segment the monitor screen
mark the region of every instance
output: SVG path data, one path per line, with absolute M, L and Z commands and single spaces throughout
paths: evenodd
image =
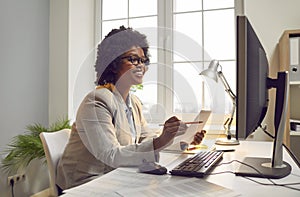
M 237 139 L 245 139 L 260 125 L 266 113 L 268 106 L 268 95 L 267 80 L 269 67 L 267 58 L 264 49 L 252 27 L 248 20 L 245 16 L 238 16 L 237 19 L 237 90 L 237 135 Z
M 268 77 L 268 62 L 265 51 L 260 41 L 246 16 L 237 16 L 237 92 L 236 103 L 237 111 L 236 120 L 237 126 L 236 137 L 241 140 L 246 138 L 260 126 L 266 114 L 268 107 L 268 89 L 272 88 L 276 88 L 276 100 L 274 116 L 274 123 L 275 133 L 273 145 L 273 152 L 271 158 L 250 157 L 246 157 L 235 175 L 246 176 L 250 176 L 266 178 L 281 178 L 288 175 L 291 171 L 291 167 L 288 163 L 283 161 L 283 151 L 282 147 L 283 139 L 283 134 L 285 130 L 287 109 L 288 81 L 288 76 L 287 72 L 278 72 L 277 79 L 272 79 Z

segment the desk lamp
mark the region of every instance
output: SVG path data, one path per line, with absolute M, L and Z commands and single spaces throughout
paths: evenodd
M 227 138 L 221 139 L 223 138 L 217 139 L 216 144 L 221 145 L 238 145 L 239 143 L 239 141 L 234 138 L 232 138 L 231 131 L 231 126 L 233 119 L 235 111 L 236 105 L 236 96 L 231 89 L 224 75 L 223 74 L 221 65 L 220 65 L 218 60 L 212 60 L 209 65 L 208 69 L 204 70 L 199 74 L 212 79 L 216 82 L 218 82 L 218 77 L 221 80 L 225 88 L 225 90 L 229 95 L 232 100 L 233 104 L 232 110 L 231 112 L 231 116 L 226 120 L 224 124 L 224 128 L 226 132 Z M 220 68 L 219 72 L 218 69 L 218 68 Z

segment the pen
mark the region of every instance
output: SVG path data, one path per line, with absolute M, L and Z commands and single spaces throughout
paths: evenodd
M 198 148 L 198 147 L 191 147 L 189 148 L 185 149 L 188 151 L 199 149 Z
M 184 124 L 199 124 L 204 122 L 202 121 L 193 121 L 189 122 L 184 122 Z M 164 123 L 160 123 L 162 124 L 159 124 L 159 126 L 164 126 Z
M 200 149 L 205 150 L 203 149 L 208 149 L 208 146 L 203 144 L 199 145 L 192 145 L 192 146 L 187 148 L 186 151 L 190 151 L 199 149 L 200 151 Z

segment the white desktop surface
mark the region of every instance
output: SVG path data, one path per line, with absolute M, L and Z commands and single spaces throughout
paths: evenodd
M 294 190 L 279 186 L 265 186 L 251 181 L 245 178 L 237 176 L 233 174 L 220 174 L 216 175 L 211 175 L 204 178 L 208 181 L 236 191 L 238 193 L 242 194 L 242 196 L 273 196 L 271 197 L 280 196 L 300 196 L 300 191 Z M 225 152 L 223 156 L 223 161 L 220 163 L 230 162 L 228 161 L 237 160 L 242 161 L 246 157 L 261 157 L 270 158 L 272 154 L 272 142 L 254 141 L 241 141 L 240 145 L 231 147 L 236 149 L 235 152 Z M 283 160 L 287 162 L 292 166 L 292 170 L 290 175 L 281 179 L 272 179 L 275 183 L 279 184 L 296 183 L 300 183 L 300 169 L 295 163 L 289 155 L 285 149 L 284 150 Z M 225 171 L 230 171 L 235 172 L 241 164 L 234 162 L 233 163 L 216 167 L 213 173 Z M 270 184 L 271 182 L 266 179 L 260 178 L 250 178 L 252 179 L 264 183 Z M 292 185 L 291 187 L 294 187 L 300 190 L 300 184 L 296 185 Z M 217 146 L 217 149 L 222 148 L 221 146 Z
M 290 196 L 288 197 L 296 196 L 300 197 L 300 191 L 290 189 L 285 187 L 277 186 L 265 186 L 254 182 L 242 177 L 237 176 L 231 173 L 222 173 L 224 174 L 210 175 L 204 178 L 208 182 L 216 184 L 232 190 L 242 196 L 270 196 L 274 197 L 279 196 Z M 236 150 L 233 152 L 224 152 L 223 159 L 220 163 L 229 162 L 233 160 L 237 160 L 242 161 L 244 157 L 248 156 L 261 157 L 270 157 L 272 150 L 272 142 L 248 141 L 241 141 L 239 146 L 217 146 L 217 149 L 229 148 L 233 148 Z M 280 179 L 271 179 L 275 182 L 279 184 L 300 183 L 300 170 L 299 168 L 284 149 L 284 161 L 288 162 L 292 167 L 292 171 L 290 175 L 284 178 Z M 160 164 L 166 167 L 170 170 L 182 161 L 192 155 L 184 154 L 178 154 L 162 152 L 161 155 Z M 226 164 L 216 167 L 211 173 L 224 172 L 235 172 L 241 164 L 234 162 L 230 164 Z M 100 184 L 102 180 L 104 181 L 109 179 L 110 173 L 105 175 L 105 180 L 102 176 L 92 181 L 94 181 Z M 119 168 L 125 171 L 137 173 L 137 168 Z M 250 178 L 263 183 L 270 183 L 267 179 L 257 178 Z M 290 186 L 300 189 L 300 184 Z M 144 174 L 147 179 L 148 175 L 150 180 L 153 175 Z M 72 194 L 68 193 L 62 196 L 73 196 Z M 191 179 L 187 177 L 182 178 L 177 180 L 187 179 Z M 85 184 L 79 187 L 83 188 Z M 115 172 L 110 174 L 116 174 Z M 160 176 L 159 174 L 154 176 Z

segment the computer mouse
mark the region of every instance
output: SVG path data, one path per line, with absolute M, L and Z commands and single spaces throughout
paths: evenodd
M 158 175 L 162 175 L 167 173 L 167 168 L 160 165 L 154 162 L 143 162 L 142 164 L 138 166 L 139 171 L 143 173 L 153 174 Z

